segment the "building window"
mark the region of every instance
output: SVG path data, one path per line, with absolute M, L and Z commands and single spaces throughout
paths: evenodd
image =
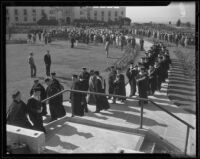
M 123 15 L 123 11 L 121 11 L 121 15 Z
M 83 11 L 80 11 L 80 15 L 83 15 Z
M 14 11 L 15 15 L 18 15 L 18 10 L 16 8 Z
M 111 15 L 111 11 L 109 11 L 108 14 L 109 18 Z
M 94 16 L 97 16 L 97 11 L 95 11 L 94 14 Z
M 36 17 L 33 17 L 33 21 L 36 22 Z
M 36 12 L 35 8 L 34 10 L 33 8 L 32 13 L 35 14 Z
M 115 15 L 117 18 L 118 13 L 119 12 L 115 11 Z
M 97 22 L 97 16 L 96 16 L 94 18 Z
M 9 13 L 7 8 L 6 11 L 7 16 Z
M 24 17 L 24 21 L 27 22 L 27 17 Z
M 19 18 L 18 20 L 18 17 L 15 17 L 15 21 L 18 22 Z
M 24 9 L 24 15 L 27 15 L 27 11 L 28 10 Z
M 104 16 L 104 11 L 103 12 L 102 10 L 101 15 Z

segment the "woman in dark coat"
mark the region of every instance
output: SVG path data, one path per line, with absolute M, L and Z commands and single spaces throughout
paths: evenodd
M 138 87 L 138 91 L 140 99 L 141 98 L 147 98 L 147 96 L 148 92 L 147 94 L 148 89 L 147 80 L 148 78 L 146 73 L 145 72 L 145 68 L 141 68 L 141 71 L 140 72 L 136 78 L 137 83 Z M 139 105 L 140 107 L 142 103 L 143 104 L 149 103 L 147 101 L 139 100 Z
M 77 116 L 84 116 L 83 98 L 85 98 L 82 93 L 72 92 L 70 94 L 71 107 L 72 111 L 72 117 Z M 72 80 L 73 81 L 72 85 L 71 90 L 81 90 L 81 85 L 77 75 L 73 75 Z
M 26 128 L 32 128 L 32 126 L 28 120 L 27 115 L 28 111 L 27 113 L 27 107 L 25 103 L 21 100 L 21 93 L 19 91 L 15 91 L 12 96 L 13 100 L 13 101 L 8 110 L 7 115 L 7 124 L 8 124 L 21 127 Z
M 96 109 L 95 113 L 97 113 L 104 109 L 106 110 L 110 108 L 110 106 L 106 97 L 106 96 L 99 95 L 95 95 L 96 97 Z M 95 73 L 94 73 L 97 78 L 96 83 L 96 84 L 95 88 L 97 93 L 105 93 L 105 80 L 99 75 L 99 71 L 95 71 Z
M 40 101 L 40 88 L 36 87 L 33 90 L 33 95 L 29 99 L 27 103 L 28 113 L 30 119 L 33 125 L 33 129 L 38 131 L 42 131 L 46 133 L 45 129 L 43 125 L 42 112 L 42 103 Z

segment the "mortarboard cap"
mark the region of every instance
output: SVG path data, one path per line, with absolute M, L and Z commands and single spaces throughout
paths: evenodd
M 52 72 L 51 75 L 54 76 L 57 74 L 54 72 Z
M 12 94 L 12 98 L 16 98 L 20 93 L 20 91 L 16 90 L 14 90 Z
M 50 78 L 46 78 L 45 81 L 46 82 L 50 81 L 51 79 Z
M 74 74 L 71 76 L 74 78 L 78 78 L 78 75 Z
M 86 70 L 86 67 L 82 67 L 83 70 Z
M 37 87 L 33 88 L 33 90 L 34 92 L 39 91 L 41 91 L 40 87 Z

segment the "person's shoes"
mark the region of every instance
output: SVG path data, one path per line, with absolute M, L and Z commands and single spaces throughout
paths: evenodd
M 101 110 L 97 110 L 93 113 L 99 113 L 100 111 Z
M 74 117 L 74 115 L 71 115 L 71 117 Z

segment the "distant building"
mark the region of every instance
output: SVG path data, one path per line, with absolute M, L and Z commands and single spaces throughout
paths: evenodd
M 42 18 L 43 12 L 46 14 L 48 19 L 55 19 L 59 21 L 60 22 L 69 23 L 73 22 L 74 19 L 86 19 L 91 20 L 89 19 L 107 22 L 108 21 L 116 21 L 120 19 L 121 18 L 126 16 L 126 8 L 124 7 L 20 7 L 16 6 L 18 7 L 7 7 L 6 10 L 6 19 L 7 25 L 24 24 L 31 24 L 29 23 L 35 24 Z

